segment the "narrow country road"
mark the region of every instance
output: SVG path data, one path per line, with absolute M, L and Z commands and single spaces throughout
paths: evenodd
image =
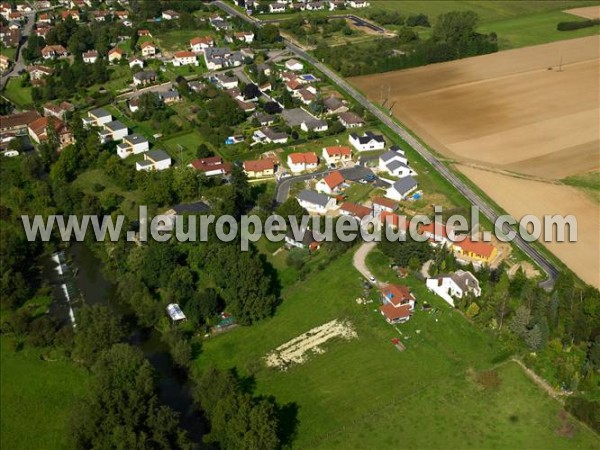
M 16 54 L 16 58 L 10 70 L 2 74 L 0 81 L 0 89 L 4 89 L 5 86 L 9 78 L 18 76 L 20 71 L 24 70 L 26 66 L 22 55 L 23 49 L 27 47 L 28 43 L 27 39 L 31 33 L 35 20 L 35 12 L 30 12 L 25 15 L 27 20 L 22 30 L 21 39 L 21 43 Z
M 375 276 L 370 272 L 366 263 L 366 259 L 369 253 L 376 247 L 377 243 L 375 242 L 364 242 L 358 249 L 355 253 L 353 257 L 353 265 L 367 280 L 371 282 L 371 278 Z M 375 282 L 376 285 L 379 285 L 379 282 Z
M 331 69 L 291 42 L 284 40 L 288 50 L 311 64 L 325 75 L 343 91 L 364 107 L 420 154 L 433 168 L 449 182 L 486 217 L 494 224 L 500 216 L 491 205 L 464 182 L 448 167 L 444 164 L 428 149 L 404 127 L 399 124 L 389 115 L 380 109 L 355 88 Z M 549 290 L 553 287 L 559 272 L 558 268 L 539 250 L 516 233 L 512 243 L 531 258 L 547 275 L 547 279 L 540 283 L 541 287 Z M 247 16 L 229 5 L 217 0 L 212 3 L 229 14 L 234 15 L 249 23 L 259 27 L 263 25 L 262 21 Z M 503 223 L 500 231 L 506 234 L 517 231 L 513 226 Z

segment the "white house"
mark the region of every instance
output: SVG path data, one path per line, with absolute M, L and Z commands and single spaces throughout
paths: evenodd
M 338 193 L 345 185 L 345 181 L 343 175 L 338 171 L 333 171 L 322 179 L 316 184 L 316 188 L 317 192 L 318 192 L 330 195 Z
M 391 150 L 379 156 L 379 169 L 390 174 L 392 176 L 401 178 L 409 176 L 416 175 L 416 173 L 408 164 L 408 160 L 404 155 L 404 151 L 399 149 L 396 151 Z
M 239 32 L 236 32 L 234 37 L 238 40 L 243 41 L 249 44 L 253 42 L 255 36 L 253 32 L 249 31 L 243 31 Z
M 124 137 L 122 142 L 117 145 L 117 154 L 120 158 L 124 159 L 133 154 L 137 154 L 145 152 L 149 150 L 149 144 L 148 140 L 144 137 L 140 135 L 136 134 L 132 134 Z
M 143 43 L 140 46 L 142 54 L 145 57 L 151 57 L 155 56 L 157 49 L 157 48 L 152 42 L 148 41 Z
M 409 320 L 415 306 L 415 298 L 407 286 L 401 285 L 390 284 L 385 286 L 381 289 L 381 299 L 382 305 L 379 310 L 389 324 L 403 323 Z
M 335 146 L 323 148 L 322 156 L 328 165 L 349 162 L 352 160 L 352 152 L 351 148 L 344 146 Z
M 207 48 L 214 46 L 214 39 L 210 36 L 204 36 L 202 37 L 196 37 L 190 40 L 190 48 L 192 52 L 197 53 L 201 53 Z
M 198 66 L 198 61 L 195 53 L 190 51 L 181 51 L 175 53 L 173 59 L 173 65 L 179 67 L 179 66 L 192 65 Z
M 417 189 L 418 185 L 415 179 L 409 176 L 396 180 L 386 191 L 385 196 L 393 200 L 400 201 L 405 199 L 409 194 Z
M 286 60 L 285 66 L 288 70 L 295 71 L 300 71 L 304 68 L 303 64 L 299 61 L 295 59 L 291 59 L 287 61 Z
M 475 297 L 480 297 L 481 291 L 478 280 L 471 272 L 459 270 L 452 274 L 428 278 L 426 284 L 428 290 L 435 293 L 442 298 L 454 308 L 454 298 L 460 299 L 469 294 Z
M 124 125 L 120 120 L 115 120 L 105 124 L 103 130 L 99 131 L 99 137 L 102 144 L 106 143 L 110 141 L 117 141 L 121 140 L 128 135 L 129 131 L 126 125 Z
M 366 0 L 348 0 L 347 2 L 346 0 L 346 5 L 352 8 L 366 8 L 370 6 L 370 3 Z
M 220 86 L 224 89 L 232 89 L 237 87 L 239 83 L 239 81 L 237 77 L 233 76 L 229 76 L 223 73 L 219 73 L 214 76 L 214 78 Z
M 129 59 L 129 67 L 132 68 L 136 66 L 139 66 L 140 69 L 144 67 L 144 60 L 136 56 L 133 56 L 133 57 Z
M 291 172 L 296 173 L 309 170 L 313 170 L 317 168 L 318 164 L 318 158 L 315 152 L 307 152 L 305 153 L 292 153 L 288 155 L 287 162 L 289 168 Z
M 89 110 L 87 117 L 82 118 L 84 128 L 95 127 L 101 127 L 113 120 L 112 116 L 109 112 L 101 108 Z
M 167 20 L 177 20 L 180 18 L 180 14 L 175 11 L 171 10 L 166 10 L 162 12 L 162 19 Z
M 171 167 L 172 162 L 170 157 L 167 153 L 162 150 L 155 150 L 144 153 L 144 160 L 136 163 L 136 170 L 139 171 L 143 170 L 148 171 L 155 170 L 159 171 L 167 169 Z
M 357 151 L 362 152 L 366 151 L 383 150 L 385 147 L 385 139 L 380 135 L 376 135 L 371 132 L 365 132 L 364 136 L 360 136 L 354 133 L 350 134 L 349 139 L 350 142 L 354 147 Z
M 270 3 L 269 6 L 269 12 L 272 13 L 282 13 L 286 11 L 286 4 L 280 3 Z
M 398 208 L 399 204 L 395 201 L 382 197 L 374 197 L 372 200 L 372 204 L 374 216 L 378 216 L 383 212 L 392 213 Z
M 323 214 L 335 207 L 336 202 L 334 198 L 329 197 L 326 195 L 317 193 L 313 191 L 307 190 L 303 190 L 298 194 L 297 199 L 300 206 L 304 208 L 308 211 Z
M 94 50 L 90 50 L 92 51 L 84 52 L 82 55 L 83 62 L 87 64 L 93 64 L 97 61 L 98 57 L 98 52 Z

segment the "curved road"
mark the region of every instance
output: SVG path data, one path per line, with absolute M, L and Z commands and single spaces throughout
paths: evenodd
M 28 43 L 27 40 L 32 30 L 35 20 L 35 11 L 24 14 L 26 15 L 27 20 L 21 32 L 21 42 L 18 48 L 15 61 L 11 69 L 3 74 L 0 80 L 0 89 L 4 89 L 5 86 L 9 78 L 18 76 L 20 71 L 24 70 L 26 67 L 22 55 L 23 49 L 27 47 Z
M 335 83 L 344 91 L 367 109 L 383 123 L 410 145 L 414 149 L 437 171 L 459 191 L 494 224 L 500 215 L 490 205 L 461 180 L 446 166 L 442 163 L 420 142 L 405 128 L 397 123 L 393 118 L 383 112 L 356 89 L 336 73 L 310 55 L 299 47 L 286 40 L 286 47 L 297 56 L 309 62 Z M 546 289 L 552 288 L 559 272 L 558 268 L 539 251 L 517 233 L 513 243 L 526 254 L 546 273 L 547 278 L 539 285 Z M 261 26 L 261 21 L 249 17 L 221 1 L 213 3 L 230 14 L 235 15 L 254 25 Z M 515 231 L 513 227 L 504 224 L 502 228 L 503 232 Z

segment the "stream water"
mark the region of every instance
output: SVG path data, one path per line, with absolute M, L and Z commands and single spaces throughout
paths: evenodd
M 45 276 L 52 283 L 55 300 L 50 313 L 64 322 L 73 321 L 71 312 L 84 304 L 106 306 L 120 315 L 127 316 L 131 315 L 127 308 L 115 301 L 115 286 L 106 279 L 102 272 L 102 263 L 84 243 L 73 243 L 67 251 L 65 260 L 71 259 L 68 267 L 63 263 L 61 267 L 56 256 L 49 258 L 45 263 Z M 186 374 L 176 368 L 172 362 L 167 346 L 161 339 L 160 333 L 154 329 L 144 329 L 133 324 L 128 342 L 140 348 L 157 373 L 158 394 L 161 401 L 179 413 L 181 425 L 195 442 L 200 442 L 205 429 L 202 417 L 194 408 L 191 385 Z

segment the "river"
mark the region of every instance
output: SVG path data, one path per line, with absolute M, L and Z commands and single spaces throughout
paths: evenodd
M 107 306 L 116 313 L 129 319 L 133 316 L 126 307 L 115 301 L 115 286 L 105 278 L 102 272 L 102 263 L 84 243 L 73 243 L 66 252 L 66 259 L 70 260 L 69 267 L 76 275 L 71 278 L 67 270 L 67 293 L 62 286 L 65 280 L 60 274 L 56 260 L 51 258 L 46 262 L 45 273 L 52 285 L 56 300 L 50 312 L 64 322 L 70 321 L 69 308 L 78 309 L 82 304 Z M 204 419 L 194 408 L 191 384 L 186 374 L 173 365 L 166 343 L 162 342 L 160 333 L 154 329 L 145 329 L 138 326 L 133 319 L 128 321 L 131 332 L 127 342 L 141 349 L 145 356 L 155 369 L 157 376 L 158 395 L 162 402 L 180 414 L 181 426 L 187 431 L 190 438 L 195 442 L 201 442 L 205 429 Z M 74 293 L 69 298 L 68 292 Z M 67 269 L 63 265 L 63 271 Z

